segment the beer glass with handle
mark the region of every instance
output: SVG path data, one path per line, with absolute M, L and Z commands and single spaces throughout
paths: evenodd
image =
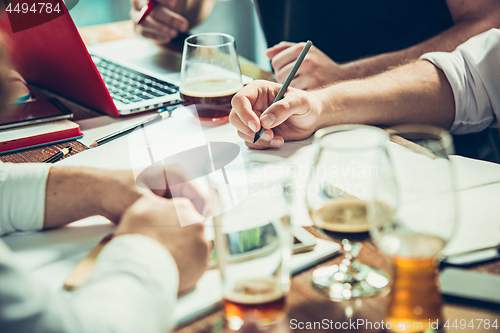
M 231 99 L 242 86 L 241 75 L 234 38 L 230 35 L 219 33 L 203 33 L 190 36 L 185 40 L 182 58 L 181 71 L 180 94 L 184 105 L 195 105 L 198 117 L 202 120 L 213 122 L 227 120 L 231 109 Z
M 279 162 L 283 161 L 275 156 L 257 155 L 246 156 L 245 170 L 232 170 L 232 179 L 210 179 L 212 196 L 216 198 L 217 205 L 224 206 L 224 213 L 214 217 L 214 222 L 217 260 L 221 275 L 223 300 L 229 330 L 238 331 L 246 321 L 250 321 L 262 327 L 270 328 L 284 319 L 286 314 L 286 298 L 290 284 L 291 237 L 290 228 L 290 205 L 293 195 L 287 166 Z M 235 205 L 231 197 L 245 195 L 239 204 Z M 239 177 L 237 172 L 242 172 Z
M 372 180 L 378 178 L 377 159 L 380 150 L 384 150 L 389 139 L 388 134 L 379 128 L 361 125 L 341 125 L 326 128 L 318 131 L 315 135 L 316 154 L 306 189 L 306 202 L 311 219 L 316 226 L 335 238 L 363 237 L 367 238 L 370 227 L 367 217 L 367 200 L 371 198 Z M 363 297 L 373 295 L 388 285 L 388 276 L 383 272 L 360 263 L 356 258 L 361 246 L 361 242 L 352 244 L 345 238 L 342 243 L 345 254 L 341 264 L 319 268 L 313 272 L 313 285 L 327 294 L 331 300 L 340 301 L 357 297 Z M 389 178 L 384 184 L 390 189 L 396 186 Z
M 384 252 L 391 256 L 394 262 L 394 275 L 386 321 L 388 331 L 401 332 L 423 332 L 443 326 L 441 315 L 441 298 L 437 284 L 437 275 L 438 255 L 453 235 L 457 219 L 453 169 L 449 156 L 454 151 L 451 135 L 443 129 L 424 125 L 404 125 L 389 129 L 392 142 L 388 145 L 389 155 L 382 153 L 379 158 L 379 165 L 393 165 L 393 176 L 398 184 L 399 190 L 391 193 L 379 181 L 374 184 L 373 196 L 369 206 L 369 214 L 371 222 L 371 237 L 375 244 Z M 397 201 L 399 205 L 393 205 Z

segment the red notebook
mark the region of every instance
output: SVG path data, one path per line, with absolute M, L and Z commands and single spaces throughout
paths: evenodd
M 0 131 L 0 154 L 10 153 L 16 151 L 52 144 L 82 138 L 83 135 L 78 124 L 68 120 L 61 120 L 59 121 L 5 130 Z

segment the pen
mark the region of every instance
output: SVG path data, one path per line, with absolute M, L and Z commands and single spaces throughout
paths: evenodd
M 137 25 L 141 24 L 143 21 L 149 14 L 152 10 L 156 4 L 155 1 L 150 0 L 147 4 L 142 7 L 137 19 L 136 22 Z
M 96 147 L 103 144 L 118 138 L 132 132 L 137 128 L 143 126 L 165 119 L 169 118 L 171 114 L 171 111 L 166 111 L 159 114 L 140 123 L 127 128 L 116 132 L 99 139 L 91 143 L 90 147 Z
M 293 67 L 287 77 L 285 81 L 271 105 L 282 99 L 284 95 L 302 62 L 311 46 L 312 46 L 312 43 L 309 39 L 300 54 Z M 265 130 L 261 125 L 261 129 L 255 134 L 253 142 L 254 143 L 259 140 Z
M 47 159 L 42 162 L 44 163 L 53 163 L 57 161 L 63 157 L 67 155 L 72 152 L 72 148 L 73 147 L 69 146 L 65 148 L 64 148 L 57 153 L 53 155 Z

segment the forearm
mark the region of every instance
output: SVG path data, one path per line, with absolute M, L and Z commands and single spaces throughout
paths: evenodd
M 458 46 L 474 36 L 498 25 L 498 22 L 488 19 L 476 18 L 478 19 L 470 18 L 457 23 L 452 27 L 437 35 L 423 42 L 399 51 L 386 53 L 346 63 L 341 65 L 344 79 L 349 79 L 362 78 L 381 73 L 389 69 L 412 61 L 418 58 L 425 53 L 429 52 L 438 51 L 451 52 Z
M 322 110 L 317 125 L 317 129 L 328 126 L 339 124 L 354 123 L 374 125 L 391 125 L 409 123 L 419 123 L 435 125 L 446 128 L 451 128 L 455 115 L 453 92 L 443 72 L 427 61 L 418 61 L 370 78 L 345 82 L 333 85 L 323 90 L 313 92 L 320 95 L 322 100 Z
M 88 282 L 76 290 L 69 293 L 62 291 L 55 292 L 49 290 L 38 280 L 29 275 L 17 265 L 15 258 L 0 240 L 0 312 L 0 331 L 5 332 L 103 332 L 168 332 L 174 324 L 173 314 L 179 282 L 179 274 L 174 259 L 162 245 L 146 236 L 138 235 L 126 235 L 117 237 L 106 246 L 98 257 L 95 268 Z
M 44 228 L 54 228 L 92 215 L 102 215 L 116 222 L 124 210 L 142 195 L 141 191 L 135 186 L 132 171 L 113 171 L 88 168 L 61 168 L 53 167 L 50 171 L 46 187 Z

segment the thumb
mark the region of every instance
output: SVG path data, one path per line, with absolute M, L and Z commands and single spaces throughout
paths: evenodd
M 294 114 L 300 114 L 304 112 L 307 108 L 302 98 L 298 97 L 292 97 L 287 94 L 285 98 L 273 104 L 267 109 L 265 110 L 260 119 L 262 126 L 267 129 L 270 129 L 278 126 L 284 122 Z

